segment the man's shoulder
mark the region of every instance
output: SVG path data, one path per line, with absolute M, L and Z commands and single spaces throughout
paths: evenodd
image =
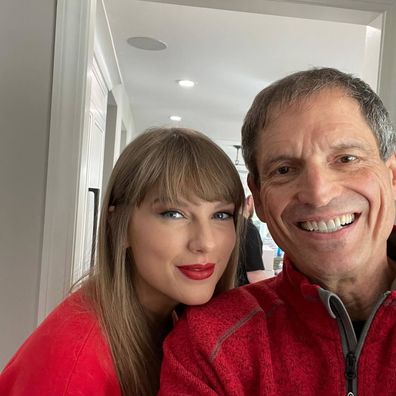
M 207 303 L 201 306 L 195 307 L 191 307 L 187 310 L 192 317 L 196 315 L 200 316 L 202 315 L 216 319 L 219 315 L 237 319 L 254 309 L 259 308 L 265 310 L 272 305 L 275 301 L 279 300 L 276 285 L 276 278 L 272 278 L 266 280 L 232 289 L 217 296 Z
M 275 285 L 275 278 L 266 280 L 231 290 L 221 294 L 204 305 L 192 307 L 188 307 L 186 311 L 175 328 L 180 327 L 179 333 L 189 333 L 195 337 L 205 337 L 207 340 L 212 339 L 214 343 L 220 337 L 225 334 L 230 333 L 237 328 L 251 326 L 258 320 L 264 319 L 267 314 L 276 306 L 283 304 L 277 293 Z
M 177 354 L 181 360 L 187 344 L 191 349 L 191 353 L 207 357 L 211 362 L 224 349 L 224 345 L 254 349 L 258 339 L 265 333 L 264 329 L 267 325 L 269 316 L 273 317 L 274 312 L 279 310 L 284 303 L 279 297 L 277 279 L 273 278 L 231 290 L 216 297 L 206 304 L 201 306 L 190 307 L 186 310 L 165 342 L 164 350 L 171 355 Z

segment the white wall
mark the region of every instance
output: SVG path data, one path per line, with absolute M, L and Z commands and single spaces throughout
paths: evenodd
M 109 94 L 110 99 L 108 103 L 106 126 L 105 149 L 102 186 L 104 192 L 114 165 L 123 149 L 136 135 L 134 121 L 129 100 L 126 93 L 124 86 L 120 84 L 114 87 Z
M 31 2 L 11 0 L 1 0 L 0 7 L 0 186 L 0 369 L 4 366 L 24 338 L 34 329 L 36 322 L 41 260 L 48 148 L 52 76 L 52 70 L 56 0 L 36 0 Z
M 384 26 L 383 24 L 384 32 L 384 37 L 381 50 L 382 54 L 382 60 L 380 72 L 379 87 L 379 94 L 391 116 L 393 122 L 396 126 L 396 48 L 395 44 L 396 30 L 396 1 L 393 0 L 393 5 L 389 7 L 385 16 Z

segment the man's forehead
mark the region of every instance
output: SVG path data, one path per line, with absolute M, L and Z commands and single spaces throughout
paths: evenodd
M 294 112 L 299 112 L 304 109 L 304 110 L 308 109 L 314 105 L 319 96 L 322 97 L 326 97 L 328 101 L 337 101 L 343 98 L 348 98 L 355 102 L 358 107 L 359 105 L 358 101 L 349 95 L 347 91 L 341 87 L 336 86 L 332 87 L 324 87 L 308 94 L 301 93 L 297 96 L 292 97 L 284 100 L 278 100 L 268 106 L 267 115 L 267 125 L 277 119 Z
M 258 154 L 262 151 L 266 152 L 275 150 L 288 151 L 294 151 L 292 146 L 304 144 L 308 148 L 311 144 L 320 142 L 326 146 L 349 147 L 369 144 L 378 149 L 378 144 L 375 134 L 363 114 L 358 102 L 339 89 L 332 92 L 323 92 L 320 98 L 315 96 L 305 97 L 300 101 L 286 107 L 275 109 L 271 120 L 260 132 L 260 136 L 257 142 Z

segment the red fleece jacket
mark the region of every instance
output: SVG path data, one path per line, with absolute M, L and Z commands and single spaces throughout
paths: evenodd
M 0 396 L 89 396 L 121 396 L 120 388 L 108 345 L 99 327 L 98 321 L 94 314 L 89 310 L 88 305 L 81 297 L 81 292 L 73 294 L 56 308 L 24 343 L 11 360 L 0 375 Z
M 277 277 L 227 292 L 204 306 L 189 308 L 166 340 L 164 346 L 164 358 L 162 367 L 160 396 L 186 395 L 212 396 L 216 395 L 233 396 L 330 395 L 338 396 L 347 394 L 346 366 L 339 327 L 336 320 L 321 299 L 319 286 L 311 284 L 303 275 L 294 270 L 290 263 L 286 263 L 283 272 Z M 357 396 L 388 396 L 396 394 L 396 293 L 392 292 L 387 295 L 373 318 L 361 350 L 357 365 Z

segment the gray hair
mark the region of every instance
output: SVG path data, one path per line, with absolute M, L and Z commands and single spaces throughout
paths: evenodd
M 264 89 L 256 96 L 245 118 L 242 128 L 242 152 L 247 168 L 257 183 L 259 176 L 256 161 L 256 153 L 257 141 L 260 131 L 264 130 L 271 118 L 272 112 L 275 108 L 284 108 L 310 96 L 326 88 L 341 88 L 350 97 L 357 101 L 363 115 L 376 138 L 381 159 L 385 161 L 396 151 L 396 133 L 387 110 L 378 95 L 361 79 L 332 68 L 317 68 L 309 70 L 297 72 L 275 82 Z

